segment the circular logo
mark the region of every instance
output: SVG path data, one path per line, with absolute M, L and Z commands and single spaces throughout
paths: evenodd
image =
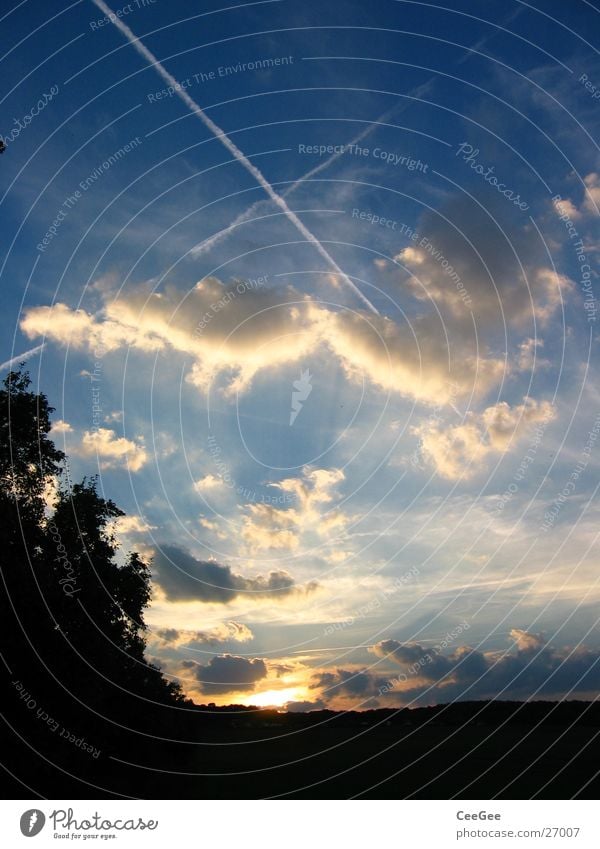
M 35 836 L 41 832 L 45 824 L 45 815 L 40 809 L 30 809 L 23 813 L 20 820 L 20 825 L 21 831 L 24 836 L 31 837 Z

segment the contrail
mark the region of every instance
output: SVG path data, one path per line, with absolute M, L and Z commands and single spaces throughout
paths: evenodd
M 190 253 L 194 256 L 198 257 L 209 251 L 223 240 L 241 224 L 252 218 L 255 212 L 268 202 L 265 201 L 257 201 L 237 216 L 231 224 L 206 239 L 191 249 Z M 299 178 L 281 195 L 284 199 L 291 194 L 303 183 L 327 168 L 344 155 L 344 151 L 335 153 Z M 356 145 L 366 137 L 381 123 L 385 121 L 393 115 L 403 111 L 411 105 L 408 101 L 394 106 L 381 115 L 378 119 L 367 127 L 345 146 Z M 471 51 L 476 50 L 485 45 L 492 36 L 487 35 L 469 47 L 467 53 L 461 58 L 456 61 L 457 66 L 471 58 Z M 430 90 L 436 78 L 434 76 L 410 92 L 409 97 L 420 97 Z M 510 15 L 503 23 L 508 23 L 516 17 L 522 10 L 518 10 Z
M 254 178 L 278 207 L 284 212 L 291 222 L 306 240 L 312 243 L 325 261 L 347 284 L 372 312 L 379 314 L 376 308 L 339 266 L 319 241 L 308 229 L 289 207 L 285 201 L 274 189 L 262 173 L 245 155 L 226 134 L 181 87 L 176 79 L 168 72 L 154 55 L 121 19 L 116 16 L 103 0 L 91 0 L 124 35 L 140 55 L 147 60 L 187 106 L 204 124 L 232 155 Z
M 42 343 L 32 349 L 10 359 L 0 365 L 0 370 L 9 369 L 30 357 L 37 355 L 44 349 L 46 343 Z
M 256 211 L 268 202 L 266 201 L 257 201 L 237 216 L 231 224 L 206 239 L 189 251 L 193 256 L 198 257 L 209 251 L 223 240 L 241 224 L 251 219 Z M 339 158 L 344 155 L 344 150 L 333 154 L 324 161 L 317 165 L 295 181 L 281 194 L 284 199 L 292 194 L 298 187 L 332 165 Z M 405 110 L 411 104 L 404 102 L 395 105 L 384 113 L 375 121 L 371 123 L 349 142 L 343 148 L 358 144 L 374 131 L 376 127 L 394 115 Z M 420 97 L 432 87 L 432 79 L 412 90 L 410 96 Z

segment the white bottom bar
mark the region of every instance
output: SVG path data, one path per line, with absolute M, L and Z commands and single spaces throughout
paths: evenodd
M 195 845 L 228 849 L 303 849 L 340 846 L 344 849 L 368 849 L 375 846 L 440 849 L 451 846 L 464 847 L 571 847 L 575 849 L 599 849 L 600 829 L 597 822 L 597 803 L 592 801 L 383 801 L 375 800 L 353 801 L 206 801 L 196 800 L 174 801 L 73 801 L 13 800 L 0 803 L 2 847 L 63 845 L 70 844 L 168 847 L 178 840 L 193 840 Z M 26 844 L 31 837 L 35 844 Z

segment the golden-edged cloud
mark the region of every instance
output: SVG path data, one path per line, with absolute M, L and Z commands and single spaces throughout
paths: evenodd
M 80 445 L 77 450 L 82 456 L 91 457 L 97 457 L 101 469 L 121 468 L 125 461 L 130 471 L 137 472 L 144 466 L 149 458 L 144 445 L 124 437 L 118 437 L 114 430 L 106 428 L 98 428 L 91 431 L 85 431 L 82 437 Z
M 506 451 L 512 443 L 520 439 L 534 425 L 549 421 L 555 417 L 555 408 L 547 401 L 538 402 L 526 396 L 522 404 L 511 407 L 507 402 L 500 402 L 484 409 L 482 413 L 468 412 L 462 424 L 454 426 L 445 426 L 437 420 L 428 421 L 412 430 L 421 440 L 421 449 L 424 456 L 442 477 L 452 480 L 470 478 L 480 470 L 482 461 L 492 455 L 498 455 Z
M 233 621 L 227 621 L 208 630 L 195 630 L 172 628 L 159 628 L 152 632 L 152 639 L 171 648 L 180 648 L 185 646 L 204 645 L 215 645 L 228 642 L 246 643 L 252 640 L 254 636 L 252 630 L 245 624 Z
M 322 538 L 346 525 L 350 517 L 337 509 L 328 509 L 327 506 L 334 498 L 335 487 L 344 480 L 344 472 L 339 469 L 320 469 L 305 467 L 301 477 L 288 478 L 271 485 L 293 496 L 295 506 L 282 508 L 267 504 L 247 504 L 242 509 L 244 513 L 242 528 L 242 536 L 248 553 L 255 553 L 264 549 L 281 549 L 293 551 L 299 547 L 302 534 L 306 532 L 313 532 Z
M 502 377 L 504 363 L 488 354 L 482 344 L 466 338 L 464 332 L 448 335 L 436 314 L 399 322 L 363 311 L 336 310 L 289 287 L 279 291 L 249 288 L 235 283 L 223 287 L 215 278 L 206 278 L 187 292 L 168 285 L 163 292 L 148 295 L 146 288 L 135 289 L 107 302 L 99 317 L 61 304 L 28 308 L 20 327 L 29 338 L 42 337 L 75 348 L 106 352 L 131 347 L 147 353 L 167 348 L 192 356 L 192 364 L 186 379 L 205 392 L 213 381 L 221 382 L 221 389 L 228 395 L 247 390 L 258 373 L 300 361 L 321 349 L 337 359 L 350 379 L 365 379 L 382 390 L 435 405 L 450 400 L 451 390 L 459 394 L 484 393 Z
M 251 599 L 277 598 L 281 599 L 292 595 L 310 593 L 318 587 L 315 581 L 302 586 L 297 585 L 293 577 L 285 570 L 273 570 L 267 575 L 257 575 L 247 576 L 234 572 L 230 566 L 221 564 L 215 560 L 199 560 L 183 548 L 173 545 L 164 545 L 159 549 L 155 550 L 152 564 L 153 578 L 167 601 L 182 602 L 200 601 L 206 603 L 228 604 L 241 595 Z

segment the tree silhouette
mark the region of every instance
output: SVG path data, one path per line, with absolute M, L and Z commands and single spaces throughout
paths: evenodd
M 65 456 L 49 438 L 52 410 L 44 394 L 32 392 L 28 373 L 14 370 L 7 376 L 0 391 L 0 626 L 2 641 L 3 675 L 14 696 L 7 706 L 6 721 L 19 733 L 47 749 L 58 744 L 41 724 L 32 720 L 38 714 L 23 707 L 23 691 L 47 714 L 74 734 L 86 734 L 92 726 L 97 745 L 108 751 L 124 747 L 124 727 L 154 731 L 161 722 L 161 709 L 186 703 L 178 685 L 167 681 L 158 668 L 147 661 L 144 614 L 151 597 L 150 569 L 138 554 L 119 552 L 113 522 L 124 515 L 114 502 L 99 496 L 95 477 L 72 485 L 65 471 Z M 55 488 L 55 504 L 49 508 L 47 495 Z M 64 755 L 69 764 L 75 756 L 72 745 Z M 62 752 L 51 751 L 53 762 L 63 756 Z

